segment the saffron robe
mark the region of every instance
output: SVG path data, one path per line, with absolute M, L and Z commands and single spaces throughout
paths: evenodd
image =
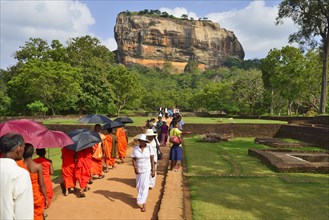
M 66 189 L 71 188 L 76 186 L 75 169 L 75 151 L 69 149 L 64 147 L 64 148 L 61 149 L 62 153 L 62 169 L 61 167 L 62 172 L 62 176 L 64 181 L 64 185 Z
M 116 154 L 114 147 L 113 149 L 113 138 L 111 134 L 106 134 L 105 137 L 104 141 L 105 151 L 105 160 L 106 164 L 112 166 L 112 168 L 115 164 L 115 160 Z
M 38 163 L 42 165 L 43 176 L 45 185 L 46 186 L 46 190 L 48 198 L 48 206 L 50 206 L 52 197 L 53 197 L 53 189 L 51 177 L 50 172 L 50 168 L 52 164 L 48 159 L 41 157 L 34 159 L 34 162 Z
M 118 127 L 116 131 L 117 142 L 118 154 L 119 158 L 126 158 L 126 152 L 128 143 L 126 133 L 123 127 Z
M 81 189 L 85 189 L 87 185 L 91 178 L 92 157 L 92 147 L 82 150 L 77 152 L 77 160 L 75 172 L 75 176 L 77 180 L 79 183 Z
M 31 177 L 33 193 L 34 201 L 34 220 L 43 220 L 43 213 L 45 202 L 44 196 L 41 191 L 39 183 L 38 174 L 39 173 L 30 173 L 30 177 Z
M 102 174 L 102 159 L 104 151 L 103 153 L 102 150 L 102 143 L 104 146 L 105 135 L 101 133 L 99 133 L 100 136 L 102 140 L 103 141 L 99 143 L 94 145 L 93 147 L 92 164 L 91 171 L 91 175 L 97 175 L 101 176 Z M 99 153 L 100 152 L 102 153 Z

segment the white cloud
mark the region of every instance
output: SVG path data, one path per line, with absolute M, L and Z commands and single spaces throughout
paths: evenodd
M 114 38 L 108 38 L 104 40 L 101 40 L 102 44 L 106 46 L 106 47 L 112 51 L 116 50 L 117 48 L 117 44 Z
M 189 18 L 192 17 L 195 19 L 198 19 L 198 15 L 197 17 L 196 13 L 192 12 L 188 12 L 187 9 L 179 7 L 177 7 L 173 9 L 163 7 L 163 8 L 158 9 L 162 12 L 166 12 L 170 15 L 172 15 L 179 18 L 184 14 L 188 15 Z
M 211 21 L 220 23 L 220 27 L 233 31 L 242 45 L 245 51 L 246 59 L 261 58 L 266 57 L 270 49 L 275 48 L 280 49 L 284 46 L 288 45 L 288 36 L 296 31 L 297 29 L 292 20 L 285 20 L 284 25 L 275 25 L 275 19 L 278 13 L 278 9 L 276 6 L 272 7 L 266 7 L 264 1 L 252 1 L 246 8 L 239 10 L 235 10 L 219 13 L 213 13 L 206 15 Z
M 77 1 L 1 1 L 1 68 L 6 68 L 16 62 L 12 57 L 13 53 L 19 49 L 19 46 L 23 46 L 26 41 L 32 37 L 37 37 L 49 41 L 56 39 L 64 43 L 70 38 L 89 34 L 89 27 L 95 23 L 95 20 L 86 5 Z

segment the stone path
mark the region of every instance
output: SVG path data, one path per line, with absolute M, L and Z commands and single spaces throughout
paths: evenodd
M 117 167 L 105 174 L 105 178 L 97 180 L 90 186 L 91 190 L 85 193 L 86 198 L 77 198 L 74 194 L 70 194 L 66 197 L 62 195 L 60 189 L 56 188 L 56 192 L 50 207 L 46 212 L 48 215 L 47 220 L 57 219 L 183 219 L 184 214 L 183 201 L 182 170 L 178 172 L 167 171 L 169 146 L 162 149 L 165 157 L 159 163 L 156 186 L 153 190 L 150 190 L 147 202 L 147 212 L 141 212 L 139 207 L 136 203 L 137 192 L 135 186 L 135 176 L 130 157 L 126 159 L 126 163 L 117 165 Z M 127 148 L 127 156 L 131 154 L 133 147 Z

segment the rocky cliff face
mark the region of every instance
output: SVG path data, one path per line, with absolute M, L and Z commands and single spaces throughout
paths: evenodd
M 169 18 L 164 18 L 156 16 L 129 15 L 125 13 L 120 13 L 117 17 L 116 24 L 114 29 L 115 33 L 115 37 L 118 47 L 117 55 L 120 62 L 127 65 L 132 63 L 139 64 L 150 67 L 161 67 L 165 61 L 170 61 L 173 66 L 178 72 L 182 72 L 190 58 L 197 62 L 200 69 L 211 68 L 219 66 L 227 57 L 232 56 L 244 59 L 244 50 L 233 32 L 220 27 L 217 23 L 213 23 L 210 21 L 198 21 L 184 20 Z

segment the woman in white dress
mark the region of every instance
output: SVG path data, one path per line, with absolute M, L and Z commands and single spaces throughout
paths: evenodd
M 156 179 L 157 167 L 157 160 L 158 162 L 157 153 L 157 146 L 159 146 L 160 145 L 156 137 L 157 134 L 151 129 L 147 129 L 145 134 L 149 142 L 148 146 L 149 145 L 150 146 L 154 153 L 154 164 L 155 174 L 153 178 L 151 174 L 150 177 L 150 189 L 153 189 L 155 186 Z
M 146 211 L 146 201 L 148 196 L 150 181 L 150 175 L 155 176 L 154 161 L 154 154 L 155 154 L 152 149 L 147 143 L 149 143 L 149 142 L 145 134 L 141 134 L 138 139 L 139 145 L 135 147 L 133 151 L 131 156 L 133 165 L 136 175 L 136 187 L 138 192 L 137 199 L 137 203 L 142 206 L 141 207 L 141 211 L 144 212 Z

